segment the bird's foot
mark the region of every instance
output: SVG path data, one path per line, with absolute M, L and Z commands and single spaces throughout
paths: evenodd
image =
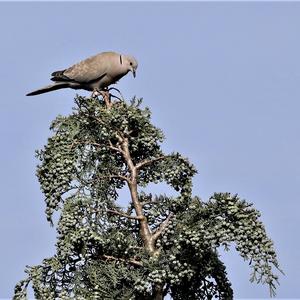
M 101 92 L 98 90 L 93 90 L 92 95 L 91 93 L 91 98 L 97 98 L 100 94 L 101 96 Z
M 93 90 L 91 97 L 94 98 L 98 98 L 99 95 L 101 95 L 103 99 L 103 101 L 104 101 L 107 108 L 111 108 L 113 104 L 111 100 L 111 96 L 108 89 L 106 89 L 100 90 L 97 89 Z
M 125 100 L 122 94 L 119 89 L 115 88 L 116 87 L 112 87 L 108 89 L 109 93 L 111 90 L 114 90 L 118 92 L 120 96 L 121 97 L 119 97 L 115 95 L 111 94 L 110 93 L 111 97 L 118 99 L 120 101 L 126 102 L 125 101 Z

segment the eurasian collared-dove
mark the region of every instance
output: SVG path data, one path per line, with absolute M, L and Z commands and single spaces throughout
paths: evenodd
M 26 95 L 28 96 L 32 96 L 63 88 L 82 89 L 95 92 L 99 92 L 110 85 L 116 82 L 130 71 L 132 72 L 135 78 L 136 71 L 138 64 L 135 58 L 128 55 L 124 55 L 113 52 L 103 52 L 82 61 L 65 70 L 53 72 L 51 80 L 55 82 L 55 83 L 34 91 Z

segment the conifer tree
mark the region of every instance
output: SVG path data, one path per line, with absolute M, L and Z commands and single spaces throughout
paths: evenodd
M 15 286 L 14 300 L 26 299 L 27 288 L 31 283 L 36 299 L 163 299 L 169 293 L 173 299 L 233 299 L 233 293 L 225 268 L 218 253 L 220 247 L 227 249 L 233 244 L 243 259 L 248 262 L 252 270 L 251 281 L 269 285 L 271 296 L 275 294 L 279 268 L 272 241 L 268 238 L 263 223 L 259 220 L 260 214 L 249 202 L 229 193 L 216 193 L 206 201 L 192 195 L 192 177 L 196 174 L 196 170 L 189 160 L 178 153 L 164 153 L 161 148 L 164 137 L 163 132 L 151 123 L 149 108 L 142 108 L 141 100 L 135 98 L 128 104 L 125 100 L 111 102 L 111 95 L 107 93 L 101 99 L 76 96 L 73 113 L 68 116 L 58 116 L 51 125 L 52 135 L 43 149 L 36 152 L 40 162 L 37 168 L 37 175 L 45 199 L 47 220 L 52 223 L 53 213 L 58 213 L 56 252 L 54 256 L 43 260 L 40 265 L 26 267 L 27 277 Z M 148 184 L 165 182 L 177 192 L 177 196 L 156 195 L 143 191 Z M 129 199 L 119 199 L 119 191 L 123 188 L 129 189 Z M 120 206 L 126 200 L 128 207 Z

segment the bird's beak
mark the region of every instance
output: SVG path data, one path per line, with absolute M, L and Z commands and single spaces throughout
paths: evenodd
M 135 79 L 136 75 L 136 71 L 134 70 L 132 70 L 133 76 Z

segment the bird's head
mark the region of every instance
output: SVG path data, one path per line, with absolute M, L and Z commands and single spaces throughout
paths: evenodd
M 138 66 L 138 62 L 137 61 L 134 57 L 129 55 L 125 55 L 124 57 L 124 61 L 123 62 L 126 66 L 129 69 L 127 70 L 132 72 L 134 77 L 136 76 L 136 70 Z

